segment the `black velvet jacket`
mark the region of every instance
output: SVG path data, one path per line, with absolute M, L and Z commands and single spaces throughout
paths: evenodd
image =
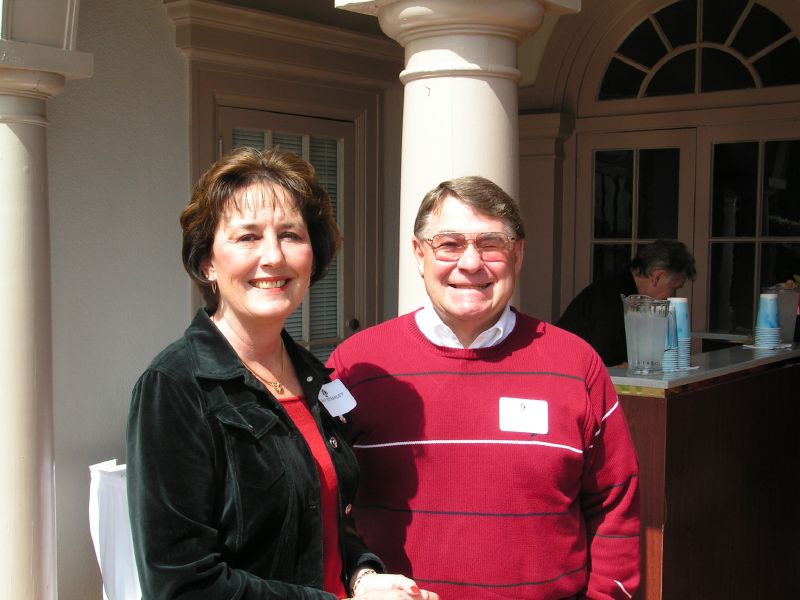
M 283 598 L 332 600 L 336 596 L 321 591 L 323 572 L 320 486 L 316 465 L 306 442 L 281 406 L 245 366 L 202 308 L 182 337 L 159 354 L 134 386 L 128 425 L 127 481 L 130 518 L 143 599 L 242 600 Z M 345 513 L 345 507 L 352 502 L 357 487 L 358 467 L 339 420 L 332 418 L 317 400 L 321 385 L 329 380 L 327 369 L 309 352 L 295 344 L 284 330 L 282 337 L 307 401 L 321 431 L 337 473 L 340 502 L 340 531 L 345 581 L 358 565 L 369 562 L 383 568 L 378 558 L 368 552 Z

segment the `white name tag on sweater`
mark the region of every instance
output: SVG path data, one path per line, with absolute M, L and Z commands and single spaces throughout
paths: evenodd
M 526 399 L 506 397 L 500 397 L 499 402 L 499 427 L 502 431 L 526 433 L 539 433 L 544 434 L 548 433 L 548 403 L 544 400 Z
M 340 380 L 336 380 L 322 385 L 319 393 L 318 398 L 323 405 L 333 417 L 337 417 L 351 411 L 356 405 L 355 399 Z

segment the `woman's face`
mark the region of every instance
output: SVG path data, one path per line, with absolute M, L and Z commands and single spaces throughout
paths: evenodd
M 220 220 L 215 233 L 211 253 L 205 264 L 206 277 L 217 285 L 219 293 L 219 306 L 214 316 L 215 321 L 225 321 L 234 328 L 257 326 L 267 320 L 284 321 L 301 303 L 308 289 L 313 266 L 313 253 L 308 231 L 302 215 L 294 208 L 290 194 L 283 188 L 255 184 L 241 191 L 237 209 L 233 204 Z

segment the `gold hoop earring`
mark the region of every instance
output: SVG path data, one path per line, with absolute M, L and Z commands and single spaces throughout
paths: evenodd
M 211 283 L 211 289 L 213 294 L 216 295 L 217 293 L 217 284 L 215 280 L 212 280 Z

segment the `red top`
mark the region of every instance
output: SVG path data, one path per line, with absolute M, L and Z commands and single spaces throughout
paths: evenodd
M 278 399 L 307 442 L 317 465 L 321 490 L 321 504 L 323 531 L 323 560 L 324 566 L 323 591 L 336 594 L 338 598 L 345 598 L 347 594 L 341 580 L 342 562 L 339 549 L 338 512 L 338 485 L 336 473 L 325 443 L 314 419 L 301 396 Z

